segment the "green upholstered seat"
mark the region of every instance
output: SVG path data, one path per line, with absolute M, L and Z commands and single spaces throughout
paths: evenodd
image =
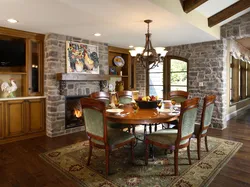
M 127 132 L 122 131 L 115 129 L 108 128 L 108 133 L 107 131 L 108 135 L 108 143 L 110 146 L 114 146 L 123 142 L 125 142 L 131 140 L 133 138 L 135 138 L 134 135 L 131 134 Z M 104 145 L 104 142 L 93 139 L 92 138 L 92 142 L 93 142 L 100 145 Z
M 178 130 L 176 129 L 167 129 L 163 130 L 160 130 L 152 133 L 148 135 L 147 134 L 147 139 L 151 141 L 157 142 L 162 144 L 169 145 L 174 145 L 177 137 Z

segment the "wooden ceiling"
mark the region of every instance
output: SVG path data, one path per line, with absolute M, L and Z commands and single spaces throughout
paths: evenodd
M 250 0 L 239 0 L 239 1 L 224 9 L 208 18 L 208 26 L 211 27 L 212 27 L 240 12 L 250 7 Z M 190 12 L 199 6 L 210 0 L 183 0 L 182 3 L 183 8 L 184 12 L 188 13 Z

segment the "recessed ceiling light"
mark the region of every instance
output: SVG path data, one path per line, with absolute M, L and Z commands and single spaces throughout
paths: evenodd
M 9 23 L 17 23 L 18 21 L 12 18 L 7 20 Z
M 101 34 L 99 33 L 95 33 L 94 36 L 101 36 Z
M 135 46 L 131 45 L 130 44 L 129 48 L 133 48 Z

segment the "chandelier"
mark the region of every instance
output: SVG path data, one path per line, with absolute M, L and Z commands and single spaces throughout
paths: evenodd
M 151 20 L 144 20 L 144 22 L 148 25 L 147 29 L 147 33 L 146 34 L 145 33 L 146 39 L 145 47 L 134 47 L 134 50 L 131 50 L 129 51 L 132 57 L 135 57 L 137 62 L 139 62 L 146 70 L 152 69 L 158 66 L 158 63 L 163 62 L 167 52 L 164 47 L 157 47 L 153 48 L 150 38 L 151 37 L 151 33 L 149 33 L 149 24 L 153 21 Z

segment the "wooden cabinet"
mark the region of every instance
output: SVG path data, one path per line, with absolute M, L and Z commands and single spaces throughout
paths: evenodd
M 2 139 L 4 135 L 4 113 L 3 104 L 5 103 L 1 102 L 0 103 L 0 139 Z
M 18 100 L 16 101 L 7 101 L 6 104 L 6 114 L 5 133 L 5 137 L 10 137 L 23 135 L 25 132 L 25 101 L 23 100 Z
M 10 83 L 9 79 L 12 78 L 14 79 L 18 88 L 14 94 L 16 97 L 35 96 L 43 96 L 43 90 L 44 84 L 43 86 L 44 78 L 43 74 L 44 48 L 44 35 L 42 34 L 35 33 L 0 27 L 0 40 L 7 41 L 11 41 L 15 42 L 18 41 L 21 45 L 19 53 L 25 56 L 24 63 L 21 63 L 14 66 L 12 65 L 0 66 L 0 74 L 1 82 L 6 82 Z M 8 97 L 2 95 L 0 97 Z
M 41 134 L 45 134 L 44 129 L 45 131 L 45 98 L 39 98 L 37 99 L 29 99 L 11 100 L 7 100 L 0 103 L 0 144 L 17 140 L 24 139 Z
M 131 65 L 131 57 L 128 49 L 119 48 L 115 47 L 109 46 L 109 56 L 108 60 L 109 62 L 109 67 L 113 66 L 116 69 L 117 75 L 109 75 L 112 76 L 119 76 L 121 77 L 121 79 L 124 83 L 124 89 L 127 90 L 135 89 L 135 85 L 133 80 L 131 79 L 135 77 L 136 76 L 132 76 Z M 116 56 L 120 56 L 124 59 L 125 63 L 123 67 L 118 67 L 114 64 L 113 60 Z M 120 72 L 122 71 L 122 75 L 120 76 Z M 133 67 L 134 69 L 134 66 Z M 134 71 L 133 72 L 134 74 Z
M 27 101 L 27 121 L 28 133 L 36 132 L 45 130 L 44 129 L 44 119 L 45 113 L 44 115 L 45 108 L 45 104 L 44 100 L 36 99 L 32 100 Z

